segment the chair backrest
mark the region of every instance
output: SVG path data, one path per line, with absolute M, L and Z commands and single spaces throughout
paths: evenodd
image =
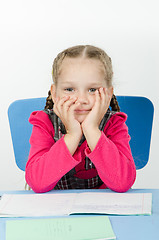
M 152 102 L 148 99 L 144 97 L 130 96 L 117 96 L 118 101 L 122 112 L 124 112 L 128 115 L 127 124 L 129 129 L 129 133 L 131 137 L 130 145 L 135 163 L 136 169 L 140 169 L 144 167 L 147 163 L 149 158 L 149 153 L 151 137 L 152 126 L 154 109 Z M 35 98 L 31 99 L 18 100 L 14 102 L 9 106 L 8 111 L 8 115 L 11 133 L 16 164 L 21 170 L 25 170 L 25 168 L 28 157 L 30 147 L 29 140 L 32 130 L 32 125 L 28 121 L 31 112 L 44 109 L 46 98 Z

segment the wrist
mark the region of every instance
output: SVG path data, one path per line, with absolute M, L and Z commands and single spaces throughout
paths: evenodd
M 84 134 L 86 139 L 90 138 L 89 139 L 96 137 L 95 138 L 97 137 L 98 139 L 101 135 L 101 132 L 99 128 L 97 127 L 90 126 L 88 127 L 83 129 L 83 134 Z
M 96 145 L 100 138 L 102 133 L 99 129 L 100 128 L 90 128 L 85 131 L 83 131 L 84 133 L 84 135 L 86 139 L 88 145 L 91 151 L 93 151 L 96 146 Z
M 82 133 L 75 133 L 67 132 L 65 135 L 66 138 L 69 138 L 75 141 L 76 142 L 80 141 L 82 137 Z
M 73 138 L 77 139 L 81 139 L 83 132 L 82 133 L 82 128 L 79 129 L 81 130 L 74 129 L 76 130 L 70 131 L 72 130 L 66 130 L 66 135 L 67 135 Z
M 72 155 L 73 155 L 77 148 L 79 144 L 81 138 L 70 134 L 68 132 L 66 135 L 65 133 L 64 140 L 66 145 L 71 154 Z
M 92 125 L 86 125 L 88 126 L 82 125 L 82 129 L 84 134 L 98 132 L 100 131 L 98 126 Z

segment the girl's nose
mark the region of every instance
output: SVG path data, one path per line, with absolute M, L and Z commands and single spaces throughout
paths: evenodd
M 78 97 L 77 102 L 78 102 L 82 104 L 88 104 L 88 100 L 89 102 L 88 97 L 86 94 L 82 93 L 78 94 L 77 95 L 77 99 Z

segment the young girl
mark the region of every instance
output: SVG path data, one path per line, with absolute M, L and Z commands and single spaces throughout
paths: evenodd
M 45 110 L 33 112 L 30 117 L 29 122 L 34 125 L 30 141 L 31 147 L 28 161 L 26 167 L 26 180 L 29 186 L 36 192 L 46 192 L 55 189 L 75 189 L 108 188 L 118 192 L 126 192 L 133 184 L 136 177 L 136 170 L 129 144 L 130 137 L 125 122 L 127 118 L 125 114 L 120 111 L 115 95 L 113 93 L 112 78 L 113 74 L 111 60 L 104 51 L 94 46 L 87 45 L 85 46 L 76 46 L 65 50 L 56 57 L 53 64 L 53 84 L 46 103 Z M 110 105 L 112 110 L 108 109 Z

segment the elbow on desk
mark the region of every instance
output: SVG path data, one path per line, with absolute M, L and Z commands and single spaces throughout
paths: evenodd
M 107 175 L 101 176 L 101 178 L 105 185 L 105 187 L 110 189 L 111 190 L 115 192 L 123 193 L 128 191 L 133 185 L 136 179 L 136 168 L 134 167 L 130 170 L 132 171 L 118 172 L 119 173 L 108 177 L 105 176 Z
M 48 186 L 48 185 L 43 184 L 43 182 L 41 178 L 38 179 L 36 176 L 32 177 L 28 172 L 27 170 L 25 173 L 25 176 L 26 182 L 35 193 L 43 193 L 51 191 L 54 187 L 55 187 L 56 183 L 54 183 Z
M 118 193 L 124 193 L 128 191 L 131 187 L 132 186 L 128 187 L 130 186 L 126 187 L 128 186 L 124 187 L 126 186 L 122 187 L 112 188 L 109 189 L 111 190 Z
M 44 187 L 37 185 L 39 184 L 33 184 L 29 182 L 31 181 L 27 181 L 27 184 L 30 186 L 31 190 L 32 190 L 36 193 L 45 193 L 51 191 L 54 187 L 55 184 L 52 185 L 54 186 L 46 186 L 48 187 L 42 186 Z
M 136 172 L 134 172 L 134 176 L 130 179 L 126 181 L 122 182 L 123 181 L 118 181 L 117 185 L 116 183 L 115 186 L 109 186 L 107 187 L 113 191 L 121 193 L 127 192 L 133 185 L 135 181 L 136 177 Z

